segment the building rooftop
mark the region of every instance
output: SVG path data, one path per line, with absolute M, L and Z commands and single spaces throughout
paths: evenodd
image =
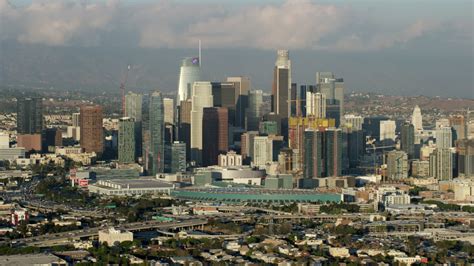
M 50 254 L 23 254 L 21 255 L 0 256 L 0 265 L 10 266 L 25 265 L 67 265 L 66 261 L 54 255 Z

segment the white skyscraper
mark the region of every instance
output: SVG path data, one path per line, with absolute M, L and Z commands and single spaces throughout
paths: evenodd
M 312 116 L 316 118 L 326 118 L 326 95 L 321 93 L 313 93 L 308 91 L 306 94 L 306 111 L 307 116 Z
M 396 130 L 396 125 L 395 121 L 391 120 L 383 120 L 385 121 L 380 121 L 380 133 L 379 137 L 380 141 L 387 139 L 395 140 L 396 136 L 395 132 Z
M 201 77 L 200 76 L 200 67 L 199 58 L 195 57 L 196 58 L 187 58 L 183 59 L 182 64 L 180 68 L 180 72 L 178 92 L 178 99 L 177 104 L 179 105 L 180 102 L 191 98 L 192 93 L 192 89 L 194 82 L 199 81 Z
M 165 123 L 174 124 L 174 114 L 175 112 L 174 99 L 168 98 L 163 98 L 164 112 L 164 121 Z
M 199 82 L 195 82 L 192 89 L 192 98 L 191 121 L 191 159 L 197 163 L 198 165 L 202 163 L 202 153 L 203 127 L 202 129 L 203 121 L 203 108 L 208 107 L 212 107 L 213 103 L 212 86 L 210 82 L 205 82 L 201 81 Z
M 273 144 L 272 140 L 267 136 L 257 136 L 254 138 L 254 142 L 253 161 L 252 165 L 259 167 L 261 167 L 265 166 L 267 162 L 272 162 L 272 158 Z
M 291 99 L 291 61 L 289 58 L 289 50 L 277 50 L 277 59 L 275 63 L 274 72 L 274 76 L 272 88 L 272 111 L 276 114 L 280 115 L 283 117 L 288 117 L 291 112 L 291 102 L 287 100 Z
M 442 127 L 436 129 L 436 147 L 440 149 L 451 148 L 452 144 L 452 131 L 451 127 Z
M 416 105 L 413 112 L 412 117 L 412 123 L 414 126 L 416 132 L 422 131 L 423 130 L 422 117 L 421 110 L 418 105 Z

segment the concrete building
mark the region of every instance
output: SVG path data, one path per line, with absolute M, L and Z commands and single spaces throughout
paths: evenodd
M 120 230 L 112 228 L 109 228 L 105 230 L 99 230 L 98 234 L 99 238 L 99 242 L 102 244 L 107 243 L 107 245 L 112 246 L 117 245 L 123 242 L 128 241 L 133 241 L 133 234 L 132 232 Z
M 136 154 L 135 149 L 135 123 L 134 119 L 128 117 L 124 117 L 119 120 L 118 145 L 118 159 L 120 163 L 134 163 L 136 158 L 135 157 Z
M 17 101 L 17 134 L 21 135 L 24 134 L 41 134 L 43 127 L 43 113 L 42 98 L 18 98 Z
M 326 118 L 331 118 L 336 120 L 336 127 L 339 127 L 343 119 L 345 109 L 344 108 L 344 80 L 341 78 L 336 78 L 332 72 L 316 72 L 316 82 L 318 91 L 326 96 Z
M 452 135 L 452 128 L 450 127 L 442 127 L 436 129 L 436 144 L 437 148 L 443 149 L 452 147 L 453 140 Z
M 234 77 L 227 77 L 227 82 L 230 82 L 234 84 L 235 92 L 235 104 L 234 102 L 235 110 L 235 126 L 241 128 L 245 128 L 245 112 L 248 106 L 248 102 L 249 92 L 251 88 L 251 83 L 249 77 L 239 76 Z
M 248 100 L 248 107 L 247 107 L 245 119 L 246 119 L 246 125 L 245 129 L 248 131 L 254 131 L 258 130 L 260 120 L 263 115 L 262 107 L 263 101 L 263 91 L 259 90 L 252 90 L 254 91 L 249 91 Z
M 310 116 L 316 118 L 326 118 L 326 103 L 327 99 L 325 94 L 319 93 L 307 92 L 306 95 L 306 116 Z
M 171 148 L 171 173 L 186 172 L 186 143 L 176 141 L 172 143 Z
M 164 122 L 170 124 L 174 125 L 175 123 L 175 110 L 174 99 L 170 98 L 163 98 L 164 114 Z
M 249 158 L 253 159 L 254 147 L 254 141 L 255 137 L 259 135 L 259 131 L 250 131 L 243 133 L 241 136 L 241 154 L 243 159 Z
M 439 180 L 450 180 L 453 178 L 452 173 L 453 175 L 452 154 L 451 149 L 441 148 L 436 148 L 434 152 L 430 154 L 429 158 L 430 168 L 430 176 L 435 178 Z
M 392 180 L 396 180 L 408 178 L 408 169 L 409 171 L 408 162 L 408 154 L 403 151 L 397 151 L 396 150 L 388 152 L 386 161 L 387 167 L 387 178 Z
M 104 147 L 104 139 L 103 126 L 102 122 L 103 118 L 102 107 L 97 105 L 95 106 L 81 106 L 80 111 L 80 132 L 81 146 L 85 152 L 94 152 L 99 155 L 103 153 Z
M 17 147 L 24 148 L 26 152 L 27 151 L 36 151 L 38 152 L 42 150 L 42 138 L 41 134 L 18 134 L 17 137 Z
M 195 82 L 193 86 L 192 93 L 192 99 L 191 122 L 191 160 L 195 162 L 198 165 L 202 165 L 203 135 L 203 109 L 206 107 L 212 107 L 213 103 L 212 86 L 210 82 Z
M 456 149 L 458 154 L 457 158 L 458 160 L 457 164 L 458 170 L 458 174 L 459 176 L 470 177 L 474 177 L 474 139 L 465 139 L 463 140 L 458 140 Z
M 25 156 L 25 148 L 21 147 L 17 147 L 15 148 L 0 148 L 0 160 L 7 160 L 11 161 L 15 160 L 19 158 L 24 158 Z
M 308 179 L 324 177 L 334 177 L 341 176 L 342 172 L 342 133 L 341 129 L 331 128 L 326 129 L 322 128 L 320 129 L 307 129 L 304 133 L 304 176 Z
M 272 112 L 284 118 L 290 116 L 290 110 L 291 102 L 287 101 L 290 99 L 291 91 L 291 62 L 289 58 L 289 50 L 277 50 L 277 58 L 275 63 L 273 80 L 272 91 Z
M 362 126 L 364 122 L 364 118 L 362 116 L 358 116 L 351 114 L 347 114 L 349 115 L 344 115 L 344 118 L 346 126 L 350 126 L 353 130 L 360 131 L 362 130 Z
M 395 121 L 391 120 L 383 120 L 385 121 L 380 121 L 380 128 L 379 139 L 380 141 L 387 140 L 393 140 L 393 142 L 396 138 L 396 133 L 395 135 L 396 129 L 396 125 Z
M 255 136 L 253 146 L 254 146 L 253 153 L 252 161 L 252 165 L 259 167 L 263 167 L 268 163 L 272 162 L 273 160 L 273 141 L 267 136 Z
M 429 173 L 430 167 L 429 161 L 427 161 L 413 160 L 411 163 L 411 168 L 412 176 L 418 178 L 426 178 L 430 176 L 430 171 Z
M 177 101 L 178 105 L 183 101 L 189 100 L 192 96 L 192 90 L 194 82 L 201 80 L 200 58 L 188 58 L 190 57 L 182 59 L 182 65 L 181 63 L 180 72 L 178 90 L 178 97 Z
M 156 195 L 169 195 L 170 191 L 174 189 L 174 185 L 170 183 L 164 182 L 156 179 L 146 178 L 135 178 L 133 179 L 124 179 L 104 180 L 100 180 L 94 184 L 90 184 L 88 188 L 91 193 L 95 193 L 104 195 L 109 196 L 122 196 L 143 195 L 147 194 Z
M 191 120 L 192 102 L 191 100 L 187 100 L 181 102 L 178 107 L 178 140 L 186 144 L 186 160 L 190 162 L 191 156 Z
M 225 154 L 220 154 L 218 157 L 218 166 L 223 167 L 242 166 L 242 156 L 234 151 L 230 151 Z
M 415 130 L 413 125 L 408 123 L 406 123 L 402 126 L 401 133 L 401 139 L 400 146 L 401 150 L 407 153 L 409 159 L 414 159 L 415 153 Z
M 456 137 L 455 139 L 465 139 L 466 137 L 466 121 L 465 116 L 461 115 L 455 115 L 449 117 L 450 127 L 452 127 L 454 130 Z
M 225 154 L 228 150 L 228 138 L 229 132 L 228 125 L 229 127 L 228 118 L 228 112 L 227 108 L 219 107 L 204 107 L 203 110 L 203 118 L 202 125 L 203 131 L 202 150 L 204 155 L 202 159 L 202 165 L 204 166 L 217 165 L 218 159 L 219 154 Z
M 423 131 L 423 127 L 421 110 L 418 105 L 416 105 L 413 111 L 411 124 L 413 124 L 416 132 L 418 132 Z
M 139 122 L 143 121 L 143 96 L 144 95 L 131 92 L 128 92 L 125 96 L 125 112 L 124 116 L 127 117 L 134 119 L 134 121 Z

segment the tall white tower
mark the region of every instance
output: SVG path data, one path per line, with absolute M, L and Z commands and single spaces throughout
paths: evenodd
M 312 116 L 316 118 L 326 118 L 326 95 L 321 93 L 317 93 L 309 92 L 309 90 L 306 94 L 306 111 L 308 116 Z
M 178 98 L 177 105 L 179 105 L 181 101 L 187 100 L 191 98 L 191 93 L 194 82 L 200 81 L 201 77 L 200 78 L 201 73 L 200 68 L 200 57 L 195 57 L 193 58 L 189 57 L 184 59 L 183 60 L 180 69 L 180 73 L 178 89 Z
M 418 132 L 423 130 L 422 117 L 421 110 L 418 105 L 416 105 L 413 112 L 412 117 L 412 124 L 414 125 L 415 131 L 417 131 Z
M 199 165 L 202 161 L 202 151 L 203 147 L 202 143 L 203 137 L 203 109 L 206 107 L 212 107 L 213 103 L 212 86 L 210 82 L 206 81 L 201 81 L 193 83 L 192 96 L 191 125 L 191 159 Z

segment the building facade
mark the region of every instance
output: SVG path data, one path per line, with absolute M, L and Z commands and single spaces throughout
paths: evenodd
M 102 119 L 103 121 L 103 112 L 101 106 L 95 105 L 97 106 L 81 106 L 80 111 L 80 129 L 80 142 L 81 146 L 86 153 L 94 152 L 99 155 L 103 153 L 104 147 L 104 137 Z

